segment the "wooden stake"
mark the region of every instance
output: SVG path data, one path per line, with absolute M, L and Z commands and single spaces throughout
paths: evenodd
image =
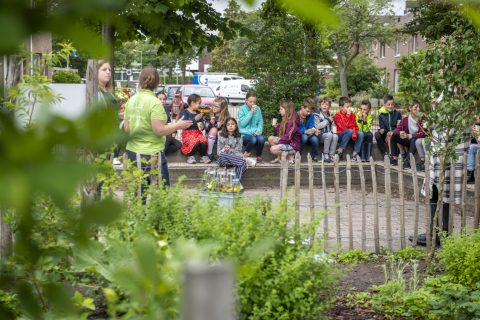
M 404 191 L 403 169 L 403 158 L 400 154 L 398 161 L 398 178 L 399 190 L 400 212 L 400 236 L 401 248 L 404 249 L 406 245 L 405 230 L 405 206 L 404 195 L 405 189 Z
M 418 175 L 415 161 L 415 157 L 411 154 L 410 155 L 410 162 L 412 170 L 412 176 L 414 195 L 415 207 L 414 228 L 413 241 L 412 246 L 416 247 L 417 243 L 418 234 L 419 222 L 419 196 Z
M 358 161 L 358 165 L 360 178 L 361 187 L 362 209 L 362 218 L 361 233 L 362 237 L 361 242 L 362 251 L 366 251 L 366 196 L 365 179 L 363 165 L 362 161 Z
M 295 222 L 296 228 L 298 228 L 300 223 L 300 168 L 301 156 L 299 152 L 298 151 L 295 155 L 295 193 L 296 213 Z
M 466 228 L 466 202 L 467 180 L 467 163 L 468 153 L 464 151 L 463 160 L 462 185 L 461 190 L 462 190 L 461 197 L 461 227 L 460 229 L 462 233 L 465 232 Z
M 376 175 L 375 166 L 373 159 L 373 157 L 370 157 L 370 163 L 372 182 L 372 188 L 374 200 L 374 241 L 375 253 L 380 253 L 379 231 L 379 219 L 378 204 L 377 183 Z
M 340 197 L 339 176 L 339 161 L 338 157 L 335 157 L 334 166 L 334 178 L 335 194 L 336 216 L 336 233 L 337 243 L 339 250 L 341 247 L 341 226 L 340 205 Z
M 385 169 L 385 195 L 386 199 L 385 208 L 386 221 L 387 239 L 387 244 L 389 252 L 393 252 L 392 237 L 391 214 L 391 180 L 390 161 L 387 155 L 384 159 Z
M 450 170 L 450 182 L 449 189 L 450 197 L 449 202 L 450 204 L 449 208 L 448 229 L 448 233 L 451 234 L 453 230 L 453 217 L 454 219 L 456 205 L 455 204 L 455 171 L 456 171 L 454 159 L 451 159 Z M 443 216 L 443 209 L 441 214 L 438 216 Z M 443 224 L 441 224 L 439 228 L 443 228 Z
M 430 161 L 429 156 L 430 155 L 426 154 L 425 163 L 425 180 L 424 184 L 425 188 L 425 216 L 426 238 L 426 243 L 427 251 L 429 251 L 431 246 L 431 231 L 430 227 L 432 222 L 432 219 L 430 207 L 430 187 L 431 189 L 430 180 Z
M 281 174 L 280 185 L 281 197 L 281 201 L 283 201 L 285 197 L 287 192 L 288 174 L 288 164 L 286 158 L 286 154 L 287 153 L 283 152 L 281 158 Z
M 324 203 L 324 209 L 326 213 L 328 209 L 327 196 L 327 191 L 326 186 L 325 171 L 324 162 L 322 159 L 321 166 L 322 184 Z M 328 215 L 326 214 L 324 218 L 324 240 L 325 244 L 324 245 L 326 251 L 328 244 L 328 234 L 329 230 L 328 223 Z
M 313 225 L 313 223 L 315 219 L 315 211 L 314 184 L 314 179 L 313 164 L 311 155 L 309 153 L 307 154 L 308 166 L 309 189 L 310 215 L 310 221 Z M 310 240 L 310 243 L 313 244 L 314 239 L 316 230 L 315 229 L 312 233 Z
M 347 174 L 347 197 L 348 221 L 349 243 L 349 249 L 352 250 L 353 248 L 353 221 L 351 203 L 351 162 L 350 155 L 346 155 L 347 163 L 347 168 L 346 166 Z

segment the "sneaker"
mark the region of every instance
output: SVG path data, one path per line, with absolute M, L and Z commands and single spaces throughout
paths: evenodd
M 417 171 L 421 172 L 425 171 L 425 169 L 424 160 L 421 160 L 417 165 L 416 163 L 416 167 Z
M 351 159 L 353 162 L 357 162 L 359 160 L 358 155 L 357 153 L 353 153 Z
M 335 155 L 324 154 L 324 163 L 331 163 L 334 161 L 331 159 L 334 159 Z
M 122 163 L 118 160 L 119 159 L 115 157 L 114 159 L 113 157 L 113 165 L 121 165 Z
M 195 164 L 196 162 L 196 160 L 194 156 L 189 156 L 187 159 L 187 163 L 190 164 Z
M 200 162 L 207 164 L 211 162 L 210 158 L 207 156 L 202 156 L 200 160 Z
M 474 184 L 475 182 L 475 175 L 473 170 L 468 170 L 467 173 L 468 178 L 467 180 L 467 184 Z
M 344 149 L 340 148 L 336 151 L 336 155 L 338 156 L 339 161 L 342 161 L 343 159 L 343 150 Z
M 390 161 L 390 165 L 393 166 L 398 166 L 398 160 L 399 159 L 395 158 L 392 157 Z
M 263 162 L 263 158 L 261 156 L 257 156 L 256 158 L 257 164 L 259 162 Z

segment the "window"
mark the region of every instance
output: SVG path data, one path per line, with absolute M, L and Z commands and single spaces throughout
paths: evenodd
M 414 35 L 413 38 L 412 44 L 413 48 L 413 52 L 415 53 L 418 52 L 419 42 L 418 35 Z
M 250 89 L 251 88 L 247 85 L 243 84 L 241 86 L 241 91 L 244 92 L 248 92 Z
M 393 85 L 394 89 L 394 93 L 397 93 L 399 90 L 399 70 L 395 69 L 394 72 L 394 87 Z
M 386 48 L 385 47 L 385 43 L 381 43 L 380 46 L 380 58 L 384 58 L 385 56 L 385 52 Z
M 397 39 L 395 43 L 395 55 L 396 57 L 400 56 L 400 40 Z

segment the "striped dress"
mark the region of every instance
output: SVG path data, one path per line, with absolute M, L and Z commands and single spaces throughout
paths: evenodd
M 218 135 L 217 146 L 218 161 L 217 162 L 219 166 L 228 167 L 234 167 L 236 174 L 237 178 L 240 180 L 247 168 L 246 160 L 243 158 L 242 149 L 242 137 L 235 137 L 229 134 L 228 137 L 223 137 L 222 135 Z M 230 148 L 228 152 L 223 151 L 225 146 L 229 146 Z
M 458 144 L 455 148 L 456 159 L 454 165 L 455 174 L 454 177 L 454 200 L 456 204 L 461 204 L 462 185 L 463 163 L 464 155 L 469 150 L 471 132 L 462 132 L 462 143 Z M 432 139 L 431 143 L 432 145 L 431 154 L 429 164 L 430 162 L 430 196 L 432 193 L 433 184 L 440 190 L 440 151 L 445 143 L 446 138 L 444 133 L 438 133 L 433 130 L 431 135 Z M 445 176 L 444 189 L 442 201 L 447 204 L 450 200 L 450 170 L 451 162 L 447 159 L 445 166 Z M 422 190 L 423 195 L 425 195 L 424 190 Z M 454 139 L 448 139 L 451 141 Z

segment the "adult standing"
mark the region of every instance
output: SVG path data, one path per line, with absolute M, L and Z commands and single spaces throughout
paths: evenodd
M 146 173 L 148 174 L 146 181 L 147 185 L 151 183 L 150 171 L 152 166 L 152 158 L 160 158 L 162 165 L 162 173 L 166 173 L 165 185 L 169 185 L 168 169 L 168 165 L 164 150 L 165 146 L 165 136 L 171 134 L 180 129 L 184 129 L 192 125 L 191 121 L 180 119 L 174 124 L 166 125 L 167 121 L 167 117 L 163 105 L 156 97 L 153 91 L 158 86 L 159 80 L 159 75 L 155 68 L 148 66 L 143 69 L 139 77 L 139 86 L 140 90 L 127 102 L 125 110 L 125 118 L 124 127 L 130 136 L 126 147 L 128 158 Z M 142 202 L 146 204 L 146 198 L 144 194 L 144 185 L 142 185 Z
M 263 135 L 263 119 L 261 109 L 258 105 L 256 105 L 257 100 L 256 91 L 249 91 L 246 96 L 245 104 L 241 107 L 238 114 L 239 122 L 239 130 L 243 140 L 244 153 L 244 157 L 249 157 L 254 147 L 256 151 L 256 158 L 257 162 L 263 162 L 262 154 L 265 141 Z

